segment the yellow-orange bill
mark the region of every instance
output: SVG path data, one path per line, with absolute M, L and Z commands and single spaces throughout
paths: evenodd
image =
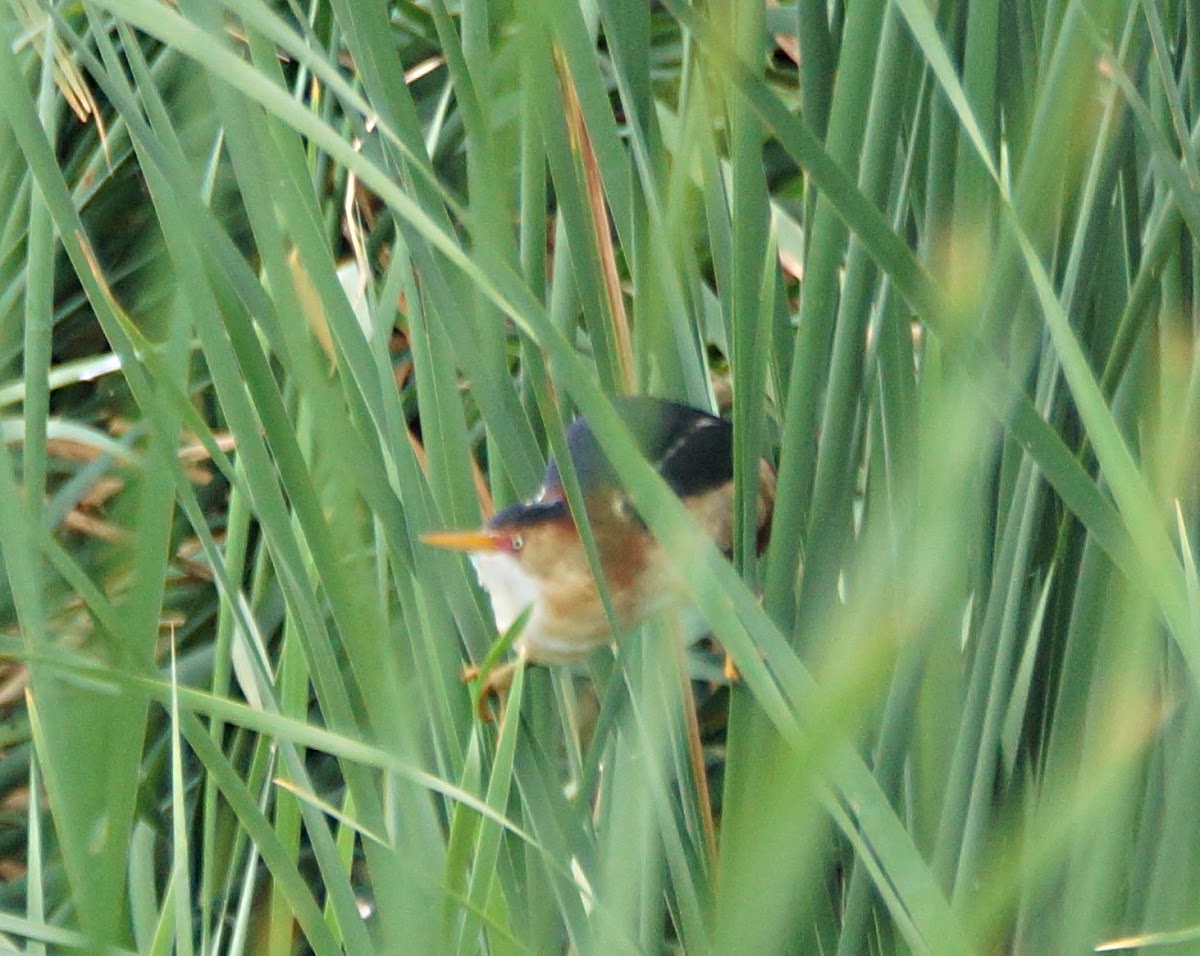
M 444 531 L 427 533 L 421 536 L 421 540 L 426 544 L 436 547 L 469 552 L 476 551 L 496 551 L 500 549 L 502 538 L 496 534 L 483 530 L 473 530 L 469 531 Z

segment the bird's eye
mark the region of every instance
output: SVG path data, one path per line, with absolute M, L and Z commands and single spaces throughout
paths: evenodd
M 523 536 L 519 534 L 511 535 L 510 542 L 510 547 L 514 552 L 518 552 L 523 549 L 524 543 Z

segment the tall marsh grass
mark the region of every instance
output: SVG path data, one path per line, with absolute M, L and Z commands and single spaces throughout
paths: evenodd
M 1200 582 L 1198 578 L 1200 61 L 1195 4 L 1066 0 L 741 3 L 525 0 L 349 2 L 86 0 L 7 6 L 0 52 L 0 788 L 0 931 L 6 951 L 180 953 L 790 953 L 794 954 L 1188 952 L 1200 949 Z M 667 615 L 576 670 L 520 670 L 501 724 L 481 723 L 461 674 L 499 639 L 467 563 L 419 543 L 428 529 L 472 526 L 492 509 L 531 492 L 575 413 L 587 414 L 640 512 L 691 582 L 702 628 Z M 714 551 L 635 450 L 608 397 L 631 390 L 719 409 L 734 421 L 739 538 L 732 563 Z M 779 464 L 770 546 L 756 554 L 753 510 L 762 456 Z M 741 673 L 730 685 L 713 643 L 717 638 Z

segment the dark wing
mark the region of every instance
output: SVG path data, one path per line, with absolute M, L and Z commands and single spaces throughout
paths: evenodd
M 699 494 L 725 485 L 733 480 L 732 425 L 727 421 L 690 407 L 672 404 L 670 429 L 664 432 L 665 445 L 649 452 L 657 455 L 656 466 L 669 486 L 681 497 Z
M 629 396 L 613 399 L 614 408 L 625 422 L 646 459 L 658 469 L 669 486 L 682 498 L 724 485 L 732 480 L 732 426 L 725 420 L 684 404 L 643 396 Z M 572 461 L 584 487 L 584 492 L 618 482 L 616 474 L 587 423 L 578 418 L 568 429 L 567 442 Z M 545 482 L 546 489 L 562 488 L 556 462 L 548 466 Z

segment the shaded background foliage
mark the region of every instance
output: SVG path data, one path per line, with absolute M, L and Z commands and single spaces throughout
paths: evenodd
M 16 952 L 111 946 L 141 952 L 1084 952 L 1099 946 L 1187 951 L 1200 935 L 1195 846 L 1198 702 L 1196 247 L 1200 216 L 1194 4 L 977 0 L 752 4 L 496 2 L 357 4 L 91 2 L 8 6 L 0 49 L 0 304 L 0 702 L 0 933 Z M 422 550 L 420 532 L 471 523 L 533 488 L 575 411 L 587 412 L 640 512 L 693 584 L 703 626 L 667 616 L 575 672 L 521 672 L 501 728 L 479 723 L 459 672 L 495 644 L 486 604 L 461 560 Z M 604 395 L 639 390 L 722 410 L 734 420 L 740 535 L 732 566 L 712 551 L 637 457 Z M 755 553 L 752 512 L 760 456 L 779 464 L 779 498 L 768 549 Z M 710 629 L 740 666 L 739 684 L 723 679 Z

